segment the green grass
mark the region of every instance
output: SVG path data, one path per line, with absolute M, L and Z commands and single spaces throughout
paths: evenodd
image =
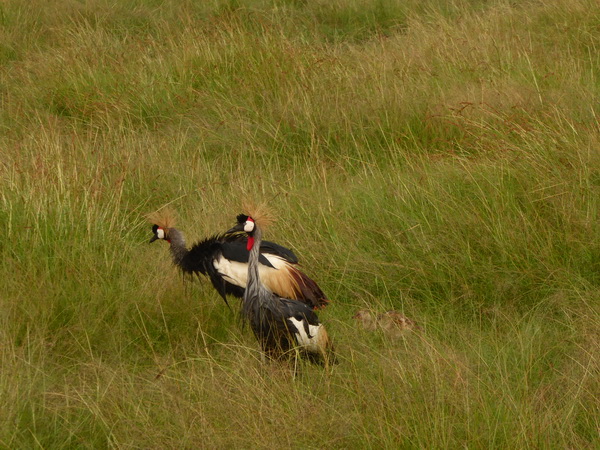
M 0 149 L 0 448 L 594 448 L 600 431 L 600 227 L 600 128 L 598 124 L 600 7 L 593 0 L 509 3 L 504 1 L 361 1 L 312 2 L 275 0 L 188 2 L 134 0 L 121 2 L 4 2 L 0 7 Z M 146 243 L 152 235 L 143 215 L 168 203 L 178 211 L 180 227 L 191 241 L 229 228 L 244 198 L 268 202 L 279 217 L 267 237 L 294 249 L 308 272 L 333 300 L 319 315 L 335 339 L 340 361 L 331 374 L 305 365 L 295 380 L 286 368 L 262 363 L 254 340 L 206 282 L 184 282 L 170 262 L 166 245 Z M 423 328 L 398 339 L 359 328 L 351 316 L 360 308 L 401 310 Z

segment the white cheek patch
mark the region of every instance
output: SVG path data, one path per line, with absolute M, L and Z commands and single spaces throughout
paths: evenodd
M 163 229 L 162 228 L 158 228 L 156 232 L 156 235 L 158 239 L 164 239 L 165 237 L 165 233 Z
M 246 221 L 246 222 L 244 225 L 244 231 L 248 233 L 252 232 L 254 230 L 254 226 L 255 226 L 254 222 L 250 221 Z

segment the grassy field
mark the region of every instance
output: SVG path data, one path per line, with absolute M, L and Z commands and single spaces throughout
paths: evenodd
M 0 449 L 119 448 L 597 448 L 600 430 L 600 4 L 593 0 L 508 1 L 502 0 L 350 0 L 74 1 L 8 0 L 0 4 Z M 287 369 L 261 362 L 256 341 L 204 280 L 186 283 L 170 262 L 166 243 L 147 244 L 152 232 L 143 215 L 168 204 L 179 213 L 179 226 L 190 242 L 231 227 L 244 199 L 269 202 L 279 219 L 265 237 L 292 248 L 333 302 L 319 315 L 335 340 L 340 362 L 330 374 L 307 365 L 294 380 Z M 398 338 L 360 329 L 351 316 L 360 308 L 402 311 L 422 328 Z

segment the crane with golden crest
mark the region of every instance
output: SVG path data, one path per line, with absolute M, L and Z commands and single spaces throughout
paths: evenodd
M 269 359 L 280 360 L 293 357 L 297 351 L 312 362 L 323 363 L 326 367 L 335 360 L 332 343 L 325 328 L 314 311 L 304 303 L 279 295 L 265 285 L 260 275 L 260 250 L 262 243 L 262 228 L 268 225 L 272 220 L 264 208 L 258 208 L 253 211 L 247 211 L 249 215 L 243 214 L 237 215 L 237 224 L 226 233 L 236 233 L 243 232 L 247 234 L 247 247 L 249 254 L 247 284 L 243 298 L 242 313 L 249 324 L 263 351 Z
M 147 216 L 148 221 L 153 224 L 152 229 L 153 235 L 150 241 L 163 240 L 170 244 L 170 251 L 173 263 L 185 274 L 207 276 L 227 305 L 227 295 L 242 298 L 247 284 L 249 253 L 247 244 L 248 238 L 246 233 L 230 231 L 222 234 L 217 234 L 200 241 L 188 248 L 183 233 L 175 227 L 175 215 L 172 210 L 164 208 Z M 310 308 L 316 309 L 325 307 L 329 301 L 317 283 L 298 268 L 298 258 L 291 250 L 273 242 L 263 241 L 257 248 L 257 271 L 261 281 L 267 289 L 282 297 L 291 299 L 305 304 Z

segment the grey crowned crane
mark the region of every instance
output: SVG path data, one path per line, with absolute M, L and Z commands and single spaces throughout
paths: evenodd
M 313 362 L 321 363 L 328 367 L 329 363 L 335 362 L 332 345 L 325 328 L 320 322 L 315 312 L 305 304 L 275 293 L 263 283 L 260 276 L 259 250 L 263 242 L 261 229 L 262 223 L 268 223 L 268 218 L 259 216 L 260 212 L 256 211 L 252 216 L 240 214 L 237 218 L 237 224 L 227 233 L 234 233 L 242 231 L 248 234 L 247 247 L 250 253 L 248 265 L 247 286 L 243 297 L 242 314 L 248 322 L 263 351 L 269 359 L 278 360 L 288 359 L 295 355 L 297 349 L 302 356 Z
M 173 263 L 186 274 L 207 276 L 227 305 L 227 295 L 242 298 L 247 284 L 249 252 L 246 243 L 248 239 L 245 233 L 228 232 L 212 236 L 198 242 L 188 249 L 182 232 L 175 227 L 174 214 L 168 210 L 148 215 L 148 219 L 153 225 L 152 229 L 153 235 L 150 242 L 161 239 L 169 243 Z M 268 289 L 284 297 L 304 303 L 314 309 L 325 307 L 329 301 L 316 283 L 298 268 L 298 259 L 291 250 L 272 242 L 264 241 L 260 247 L 258 270 L 261 279 Z

